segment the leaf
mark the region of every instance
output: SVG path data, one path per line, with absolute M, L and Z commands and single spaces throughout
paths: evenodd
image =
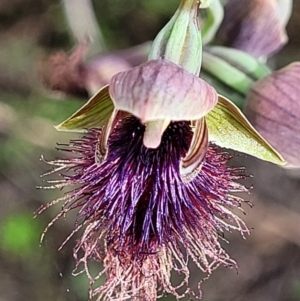
M 98 91 L 89 101 L 78 110 L 70 117 L 55 127 L 59 131 L 66 131 L 83 132 L 90 128 L 95 127 L 102 127 L 109 118 L 113 111 L 114 105 L 108 91 L 108 86 L 105 86 Z
M 238 108 L 229 100 L 219 95 L 218 103 L 212 111 L 206 115 L 206 120 L 208 128 L 210 141 L 214 142 L 221 147 L 228 148 L 251 155 L 263 160 L 282 165 L 286 163 L 280 154 L 257 132 Z

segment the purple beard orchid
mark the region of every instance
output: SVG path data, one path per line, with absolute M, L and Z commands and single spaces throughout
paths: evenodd
M 237 230 L 243 235 L 250 232 L 245 224 L 232 210 L 241 208 L 244 201 L 235 193 L 248 191 L 238 180 L 245 178 L 243 168 L 234 168 L 227 165 L 231 156 L 219 147 L 231 148 L 277 164 L 284 164 L 284 160 L 254 129 L 240 111 L 227 99 L 217 94 L 214 88 L 199 77 L 201 67 L 202 45 L 198 16 L 199 0 L 182 0 L 175 14 L 154 40 L 149 56 L 149 61 L 137 67 L 118 73 L 110 80 L 109 85 L 101 89 L 81 108 L 57 127 L 58 130 L 87 131 L 82 138 L 59 147 L 69 154 L 67 158 L 46 162 L 54 168 L 47 174 L 56 174 L 61 178 L 50 182 L 50 188 L 73 187 L 64 196 L 41 208 L 38 213 L 59 202 L 64 202 L 62 210 L 48 226 L 46 230 L 58 219 L 73 209 L 78 209 L 78 217 L 75 229 L 63 244 L 80 229 L 84 231 L 74 250 L 78 268 L 83 266 L 90 281 L 90 299 L 99 301 L 124 300 L 138 300 L 153 301 L 165 294 L 172 294 L 178 299 L 185 296 L 201 297 L 200 278 L 196 288 L 191 289 L 191 277 L 188 265 L 192 262 L 207 276 L 219 266 L 236 267 L 235 261 L 230 258 L 220 243 L 225 231 Z M 103 266 L 98 275 L 92 276 L 88 268 L 90 261 L 100 262 Z M 96 280 L 105 275 L 105 282 L 97 287 Z
M 97 300 L 156 300 L 161 294 L 170 293 L 179 298 L 186 296 L 199 296 L 201 291 L 190 290 L 190 274 L 188 265 L 191 260 L 202 272 L 209 274 L 220 265 L 228 267 L 237 267 L 235 263 L 220 245 L 219 239 L 223 232 L 235 229 L 244 234 L 249 231 L 240 218 L 230 211 L 235 208 L 241 209 L 243 200 L 233 193 L 247 190 L 244 186 L 236 181 L 244 177 L 244 169 L 230 167 L 226 164 L 232 157 L 210 141 L 205 117 L 216 105 L 218 97 L 214 89 L 201 79 L 173 63 L 163 60 L 154 60 L 132 69 L 115 75 L 110 82 L 109 91 L 105 86 L 106 96 L 102 99 L 110 99 L 112 106 L 109 117 L 104 126 L 89 128 L 87 133 L 80 139 L 72 141 L 60 149 L 73 155 L 67 158 L 46 162 L 55 167 L 50 173 L 58 174 L 62 179 L 50 182 L 52 188 L 75 186 L 65 196 L 41 208 L 39 212 L 59 201 L 64 201 L 63 210 L 49 225 L 69 211 L 79 208 L 77 226 L 71 235 L 84 226 L 85 230 L 74 251 L 78 267 L 82 262 L 92 283 L 105 273 L 106 279 L 104 284 L 91 290 L 90 298 Z M 90 275 L 87 267 L 90 260 L 103 263 L 103 268 L 96 278 Z M 181 282 L 175 285 L 171 277 L 175 272 L 180 276 Z M 81 112 L 89 110 L 86 106 Z M 90 104 L 91 111 L 94 105 Z

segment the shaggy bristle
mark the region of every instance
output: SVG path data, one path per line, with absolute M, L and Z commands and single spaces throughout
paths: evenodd
M 147 149 L 143 144 L 143 135 L 145 128 L 135 117 L 128 117 L 119 121 L 110 135 L 108 143 L 108 153 L 106 158 L 98 158 L 98 143 L 101 130 L 93 129 L 80 140 L 71 141 L 64 150 L 75 153 L 75 158 L 46 162 L 56 167 L 51 173 L 60 172 L 61 180 L 52 182 L 52 188 L 76 185 L 75 189 L 68 193 L 60 200 L 64 201 L 63 211 L 59 216 L 75 208 L 79 208 L 78 219 L 79 226 L 84 225 L 85 231 L 75 250 L 77 264 L 83 263 L 92 283 L 96 280 L 89 275 L 87 263 L 91 259 L 102 262 L 104 267 L 98 276 L 107 275 L 105 284 L 91 291 L 91 298 L 98 300 L 155 300 L 162 293 L 170 293 L 179 298 L 187 294 L 199 296 L 200 292 L 192 293 L 189 287 L 189 275 L 188 262 L 193 261 L 201 271 L 209 275 L 218 266 L 236 267 L 235 263 L 222 248 L 219 242 L 220 234 L 224 231 L 238 230 L 243 234 L 249 231 L 240 218 L 231 212 L 231 208 L 240 208 L 243 200 L 231 193 L 246 191 L 245 187 L 235 181 L 241 177 L 242 169 L 236 169 L 226 166 L 230 156 L 210 143 L 200 173 L 190 182 L 184 181 L 180 175 L 179 169 L 180 161 L 187 152 L 192 138 L 193 132 L 188 122 L 172 122 L 163 135 L 161 145 L 156 149 Z M 181 285 L 173 285 L 170 274 L 174 271 L 183 276 Z M 79 257 L 83 249 L 84 256 Z

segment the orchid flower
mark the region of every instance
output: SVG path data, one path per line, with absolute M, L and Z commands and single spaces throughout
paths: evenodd
M 243 168 L 234 168 L 227 165 L 231 157 L 223 148 L 231 148 L 277 164 L 283 164 L 284 160 L 255 130 L 235 105 L 217 93 L 213 87 L 199 77 L 201 65 L 201 37 L 197 21 L 198 3 L 194 0 L 183 0 L 174 16 L 154 41 L 148 62 L 117 74 L 81 108 L 69 118 L 55 128 L 59 130 L 86 132 L 82 138 L 73 141 L 61 148 L 73 156 L 46 162 L 54 167 L 49 174 L 57 174 L 62 178 L 50 182 L 50 188 L 75 187 L 61 198 L 41 208 L 39 212 L 58 202 L 64 202 L 62 211 L 47 227 L 71 210 L 79 208 L 77 226 L 72 235 L 84 226 L 84 232 L 74 251 L 78 267 L 82 262 L 92 284 L 105 273 L 106 279 L 104 284 L 91 290 L 90 297 L 99 300 L 156 300 L 161 294 L 170 293 L 179 298 L 186 296 L 199 296 L 201 292 L 192 291 L 189 286 L 190 274 L 188 265 L 191 260 L 200 270 L 209 275 L 219 266 L 236 267 L 236 263 L 222 247 L 219 240 L 225 231 L 238 230 L 243 236 L 249 233 L 247 226 L 232 210 L 240 209 L 244 201 L 236 192 L 247 192 L 247 188 L 237 181 L 246 177 Z M 91 259 L 103 263 L 103 268 L 95 278 L 88 271 L 88 263 Z M 170 277 L 173 272 L 183 276 L 180 284 L 174 284 Z

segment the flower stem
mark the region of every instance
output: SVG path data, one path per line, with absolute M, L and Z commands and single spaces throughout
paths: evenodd
M 66 17 L 71 31 L 75 39 L 79 42 L 83 42 L 87 41 L 91 43 L 90 44 L 88 56 L 92 56 L 98 53 L 102 53 L 106 49 L 104 40 L 94 12 L 92 4 L 90 0 L 62 0 L 65 12 Z

